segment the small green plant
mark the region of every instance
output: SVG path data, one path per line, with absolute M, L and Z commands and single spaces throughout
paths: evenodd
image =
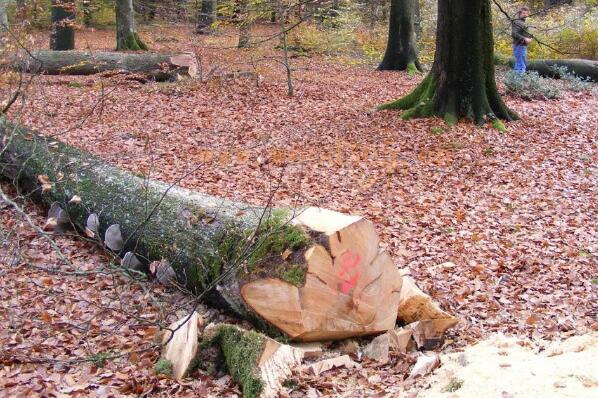
M 437 126 L 431 128 L 431 133 L 435 135 L 440 135 L 447 130 L 443 127 Z
M 592 279 L 591 282 L 593 285 L 598 285 L 598 279 Z
M 83 87 L 81 83 L 77 82 L 68 82 L 68 87 L 75 88 L 81 88 Z
M 104 367 L 107 361 L 110 356 L 110 354 L 106 352 L 98 352 L 100 353 L 90 355 L 86 358 L 87 360 L 88 361 L 92 363 L 95 367 L 100 368 Z
M 497 130 L 500 132 L 506 132 L 506 127 L 503 122 L 499 119 L 498 120 L 497 118 L 492 121 L 492 126 Z
M 489 156 L 494 154 L 495 152 L 493 148 L 491 147 L 486 147 L 482 152 L 485 156 Z
M 157 361 L 154 367 L 155 373 L 170 376 L 173 374 L 173 367 L 172 363 L 168 360 L 162 358 Z
M 449 382 L 442 390 L 442 392 L 454 392 L 458 390 L 463 386 L 464 382 L 463 380 L 456 378 L 452 378 Z

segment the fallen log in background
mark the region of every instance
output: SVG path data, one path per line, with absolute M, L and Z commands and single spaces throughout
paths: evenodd
M 184 53 L 173 55 L 169 55 L 153 53 L 96 52 L 72 51 L 35 51 L 30 54 L 21 53 L 21 58 L 16 64 L 21 70 L 31 73 L 43 73 L 51 75 L 89 75 L 111 71 L 142 74 L 152 79 L 159 81 L 174 80 L 178 75 L 183 76 L 196 77 L 198 72 L 198 64 L 194 55 L 190 53 Z
M 170 264 L 178 282 L 197 294 L 217 285 L 206 294 L 207 301 L 251 321 L 263 330 L 284 333 L 296 340 L 326 340 L 380 333 L 392 329 L 396 323 L 402 279 L 390 256 L 380 249 L 378 236 L 373 225 L 363 218 L 315 208 L 308 209 L 295 215 L 289 210 L 265 209 L 185 190 L 152 180 L 148 181 L 110 165 L 91 155 L 51 138 L 43 137 L 29 130 L 2 123 L 0 133 L 2 143 L 1 174 L 15 180 L 21 189 L 34 193 L 34 197 L 52 209 L 55 224 L 71 223 L 80 231 L 100 239 L 109 248 L 123 257 L 123 264 L 147 269 L 149 263 L 153 261 Z
M 598 82 L 598 61 L 582 59 L 549 59 L 527 60 L 527 71 L 537 71 L 541 76 L 553 78 L 562 78 L 563 74 L 559 68 L 566 68 L 566 72 L 573 73 L 577 76 L 594 82 Z M 513 67 L 515 59 L 506 57 L 496 56 L 495 59 L 496 64 L 502 65 L 506 65 Z

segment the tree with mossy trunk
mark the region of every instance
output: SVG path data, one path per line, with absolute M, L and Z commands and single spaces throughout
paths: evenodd
M 497 90 L 495 81 L 491 16 L 489 0 L 439 0 L 435 59 L 431 71 L 411 93 L 400 99 L 381 105 L 378 109 L 404 109 L 403 118 L 440 116 L 449 124 L 454 124 L 461 118 L 469 118 L 480 124 L 487 120 L 500 125 L 499 119 L 508 121 L 517 119 L 517 115 L 506 107 Z
M 377 70 L 406 70 L 411 74 L 422 70 L 417 55 L 416 41 L 414 25 L 414 20 L 417 0 L 391 0 L 388 41 L 384 57 Z
M 75 36 L 74 32 L 75 14 L 75 1 L 53 0 L 51 4 L 51 16 L 50 49 L 57 51 L 73 50 L 75 46 Z
M 135 18 L 132 0 L 116 0 L 116 22 L 117 44 L 117 50 L 147 50 L 148 48 L 140 39 L 137 33 L 136 28 Z

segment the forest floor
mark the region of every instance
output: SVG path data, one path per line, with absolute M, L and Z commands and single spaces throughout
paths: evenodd
M 141 34 L 156 51 L 194 51 L 201 59 L 205 82 L 143 83 L 120 76 L 36 76 L 24 103 L 12 111 L 12 118 L 134 172 L 172 183 L 193 168 L 198 169 L 180 182 L 183 187 L 256 204 L 266 204 L 272 193 L 276 206 L 314 205 L 365 216 L 375 223 L 385 245 L 399 267 L 408 268 L 421 288 L 462 321 L 449 335 L 442 351 L 457 352 L 498 332 L 543 342 L 584 335 L 598 330 L 598 166 L 598 95 L 588 92 L 566 92 L 557 100 L 526 101 L 508 95 L 500 84 L 506 104 L 523 118 L 507 124 L 507 132 L 463 122 L 451 127 L 436 119 L 402 121 L 398 112 L 375 112 L 375 106 L 409 92 L 422 78 L 401 73 L 374 71 L 373 65 L 345 57 L 291 57 L 295 95 L 289 98 L 281 53 L 264 46 L 250 50 L 234 50 L 234 36 L 223 34 L 207 37 L 194 36 L 189 29 L 167 27 L 147 30 Z M 4 242 L 0 280 L 0 360 L 0 387 L 12 395 L 109 395 L 131 393 L 228 396 L 240 393 L 227 376 L 214 377 L 198 372 L 181 384 L 154 374 L 153 365 L 159 353 L 153 348 L 132 357 L 117 354 L 151 344 L 159 321 L 168 321 L 186 306 L 178 295 L 159 286 L 130 282 L 110 270 L 110 259 L 87 242 L 60 236 L 57 242 L 69 259 L 85 272 L 84 276 L 56 271 L 60 263 L 53 249 L 3 203 L 0 218 Z M 393 396 L 406 371 L 395 359 L 389 365 L 331 371 L 316 379 L 296 375 L 290 396 Z M 95 50 L 113 49 L 113 31 L 77 31 L 77 47 Z M 228 79 L 222 76 L 231 71 L 253 71 L 257 77 Z M 596 392 L 597 379 L 581 384 L 579 397 Z M 41 208 L 26 207 L 39 226 L 44 224 Z M 45 35 L 33 37 L 33 45 L 45 46 Z M 553 396 L 562 396 L 562 388 L 551 383 Z M 205 308 L 208 319 L 222 316 Z

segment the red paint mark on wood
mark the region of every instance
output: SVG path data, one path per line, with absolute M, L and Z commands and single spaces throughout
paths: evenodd
M 337 276 L 344 281 L 338 285 L 338 289 L 345 294 L 348 294 L 356 285 L 359 279 L 360 273 L 358 272 L 354 272 L 354 268 L 358 266 L 361 260 L 360 255 L 351 251 L 345 251 L 342 255 L 341 269 Z

